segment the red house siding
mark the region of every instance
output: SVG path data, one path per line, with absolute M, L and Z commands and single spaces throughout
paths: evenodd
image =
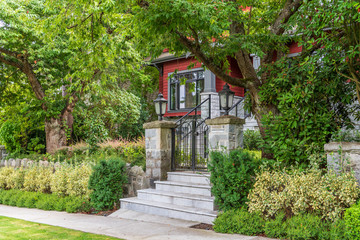
M 162 92 L 165 99 L 169 99 L 168 96 L 168 77 L 169 73 L 174 73 L 176 69 L 178 71 L 182 71 L 186 70 L 190 63 L 195 63 L 195 66 L 192 68 L 199 68 L 201 67 L 201 63 L 197 62 L 194 58 L 187 58 L 189 59 L 183 58 L 185 59 L 180 59 L 163 63 L 163 76 L 158 80 L 160 80 L 159 85 L 159 91 Z M 188 112 L 186 111 L 184 112 L 167 113 L 166 112 L 165 117 L 178 116 L 182 116 Z
M 164 98 L 168 100 L 168 77 L 169 73 L 172 73 L 176 71 L 182 71 L 187 70 L 187 68 L 191 63 L 195 63 L 195 66 L 192 68 L 201 68 L 201 64 L 193 58 L 187 58 L 189 59 L 182 58 L 184 59 L 180 59 L 163 63 L 163 76 L 159 76 L 159 92 L 163 93 Z M 242 78 L 242 76 L 240 71 L 235 60 L 236 59 L 229 59 L 231 71 L 230 75 L 233 77 Z M 234 91 L 236 96 L 244 97 L 244 89 L 240 87 L 230 86 L 231 90 Z M 225 84 L 226 83 L 217 77 L 216 78 L 216 91 L 218 92 L 222 89 Z M 166 113 L 164 117 L 182 116 L 188 112 L 186 111 L 182 112 L 174 112 Z

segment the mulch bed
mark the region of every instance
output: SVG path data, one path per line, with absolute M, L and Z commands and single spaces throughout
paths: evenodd
M 194 225 L 189 228 L 199 229 L 208 230 L 214 231 L 213 230 L 213 225 L 209 224 L 201 223 L 200 224 Z

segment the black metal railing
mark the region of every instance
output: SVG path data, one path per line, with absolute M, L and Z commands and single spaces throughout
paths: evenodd
M 203 171 L 207 171 L 208 145 L 208 127 L 205 122 L 206 120 L 211 118 L 211 96 L 203 101 L 178 120 L 176 121 L 177 127 L 172 132 L 172 152 L 171 162 L 172 170 L 182 170 Z M 208 103 L 208 112 L 207 115 L 204 107 L 200 113 L 201 106 L 204 106 Z
M 241 118 L 245 119 L 250 116 L 251 116 L 251 113 L 246 111 L 242 105 L 242 108 L 244 112 L 244 116 L 240 116 L 239 113 L 239 106 L 245 99 L 245 97 L 243 97 L 237 102 L 228 110 L 229 114 L 231 114 L 231 111 L 234 110 L 235 110 L 235 112 L 234 116 L 239 117 L 243 117 Z

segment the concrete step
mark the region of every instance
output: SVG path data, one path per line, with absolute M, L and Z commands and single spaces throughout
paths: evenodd
M 205 184 L 210 185 L 210 175 L 209 173 L 205 173 L 197 172 L 196 173 L 190 172 L 168 172 L 168 181 L 181 182 L 196 184 Z
M 182 206 L 192 207 L 204 209 L 209 210 L 216 210 L 214 207 L 214 197 L 203 196 L 201 195 L 188 194 L 162 191 L 154 189 L 144 189 L 142 190 L 138 190 L 138 199 L 143 200 L 166 203 L 171 204 Z
M 196 184 L 180 182 L 168 181 L 155 181 L 156 189 L 162 191 L 179 193 L 190 194 L 205 196 L 207 196 L 211 197 L 211 186 L 207 184 Z
M 143 200 L 136 198 L 127 198 L 120 200 L 122 209 L 127 209 L 140 212 L 168 217 L 173 218 L 181 219 L 185 220 L 196 221 L 204 223 L 212 224 L 217 215 L 218 214 L 214 211 L 207 210 L 190 207 L 180 206 L 172 204 L 164 203 L 160 203 L 151 201 Z

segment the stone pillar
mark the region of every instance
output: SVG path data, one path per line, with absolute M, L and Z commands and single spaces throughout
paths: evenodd
M 353 171 L 356 178 L 360 185 L 360 143 L 356 142 L 332 142 L 324 145 L 324 149 L 327 155 L 327 163 L 328 169 L 334 170 L 336 173 L 340 173 L 342 171 L 346 172 Z
M 176 127 L 175 123 L 171 121 L 155 121 L 153 122 L 145 123 L 143 126 L 145 130 L 146 159 L 146 175 L 149 180 L 151 185 L 153 186 L 153 181 L 160 180 L 167 180 L 167 172 L 171 171 L 171 133 L 172 129 Z
M 201 102 L 202 102 L 208 98 L 210 97 L 210 102 L 211 106 L 210 107 L 211 113 L 210 118 L 215 118 L 220 116 L 221 115 L 220 113 L 219 96 L 217 92 L 204 92 L 200 94 L 201 96 Z M 201 118 L 204 119 L 208 118 L 209 116 L 209 103 L 207 102 L 201 106 Z
M 245 122 L 243 119 L 233 116 L 226 115 L 228 116 L 222 116 L 217 118 L 211 119 L 206 120 L 206 123 L 209 127 L 209 145 L 210 151 L 220 151 L 224 150 L 228 152 L 237 148 L 243 146 L 243 126 Z

